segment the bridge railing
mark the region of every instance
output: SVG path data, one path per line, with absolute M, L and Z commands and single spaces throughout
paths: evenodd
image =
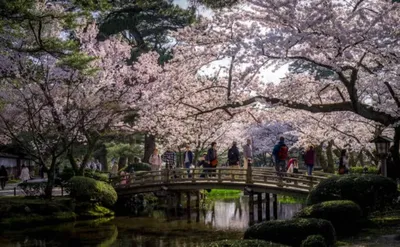
M 325 178 L 321 176 L 310 176 L 302 174 L 276 173 L 278 172 L 269 169 L 249 167 L 248 169 L 222 167 L 220 168 L 192 168 L 188 169 L 184 168 L 168 169 L 155 171 L 139 172 L 118 176 L 110 179 L 111 184 L 116 188 L 127 188 L 150 185 L 164 184 L 164 185 L 176 183 L 230 183 L 247 184 L 266 185 L 295 188 L 305 190 L 309 190 Z

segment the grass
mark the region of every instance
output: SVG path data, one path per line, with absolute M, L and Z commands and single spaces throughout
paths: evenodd
M 208 199 L 235 199 L 240 197 L 242 193 L 242 191 L 238 190 L 228 190 L 218 189 L 214 189 L 209 192 L 205 192 Z

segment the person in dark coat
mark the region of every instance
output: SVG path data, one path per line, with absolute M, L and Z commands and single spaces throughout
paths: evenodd
M 0 182 L 2 190 L 4 190 L 6 183 L 8 180 L 8 173 L 5 167 L 2 165 L 0 168 Z

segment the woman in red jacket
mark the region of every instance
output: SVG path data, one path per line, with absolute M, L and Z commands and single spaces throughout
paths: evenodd
M 312 173 L 315 161 L 315 151 L 312 145 L 310 145 L 304 156 L 304 161 L 307 167 L 307 173 L 310 177 L 312 174 Z

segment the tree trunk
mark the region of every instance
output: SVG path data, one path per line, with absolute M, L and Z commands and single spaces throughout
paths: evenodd
M 127 158 L 123 156 L 121 157 L 119 157 L 118 166 L 118 170 L 119 170 L 125 167 L 126 165 Z
M 355 158 L 354 156 L 354 152 L 349 152 L 349 160 L 348 164 L 349 162 L 349 167 L 353 167 L 356 166 L 357 163 Z
M 52 198 L 52 194 L 54 185 L 55 173 L 55 169 L 57 164 L 55 160 L 56 159 L 53 159 L 51 164 L 50 167 L 47 172 L 48 178 L 47 184 L 45 190 L 45 198 L 50 199 Z
M 332 173 L 334 173 L 335 167 L 335 165 L 333 157 L 333 149 L 332 151 L 333 144 L 333 140 L 332 140 L 328 142 L 327 151 L 326 149 L 327 163 L 327 172 Z
M 395 129 L 394 141 L 394 145 L 392 154 L 393 158 L 394 166 L 393 172 L 396 173 L 392 176 L 390 177 L 400 178 L 400 156 L 399 152 L 400 140 L 400 126 L 397 127 L 393 129 Z
M 315 147 L 316 157 L 316 164 L 317 162 L 316 166 L 318 164 L 322 167 L 324 172 L 327 172 L 328 168 L 327 170 L 327 163 L 323 154 L 322 142 L 321 145 Z
M 364 167 L 365 165 L 364 157 L 363 150 L 361 150 L 358 157 L 358 161 L 359 161 L 361 166 Z
M 147 134 L 145 135 L 144 148 L 144 156 L 142 161 L 145 163 L 149 163 L 149 159 L 151 155 L 156 147 L 155 142 L 156 139 L 154 135 Z

